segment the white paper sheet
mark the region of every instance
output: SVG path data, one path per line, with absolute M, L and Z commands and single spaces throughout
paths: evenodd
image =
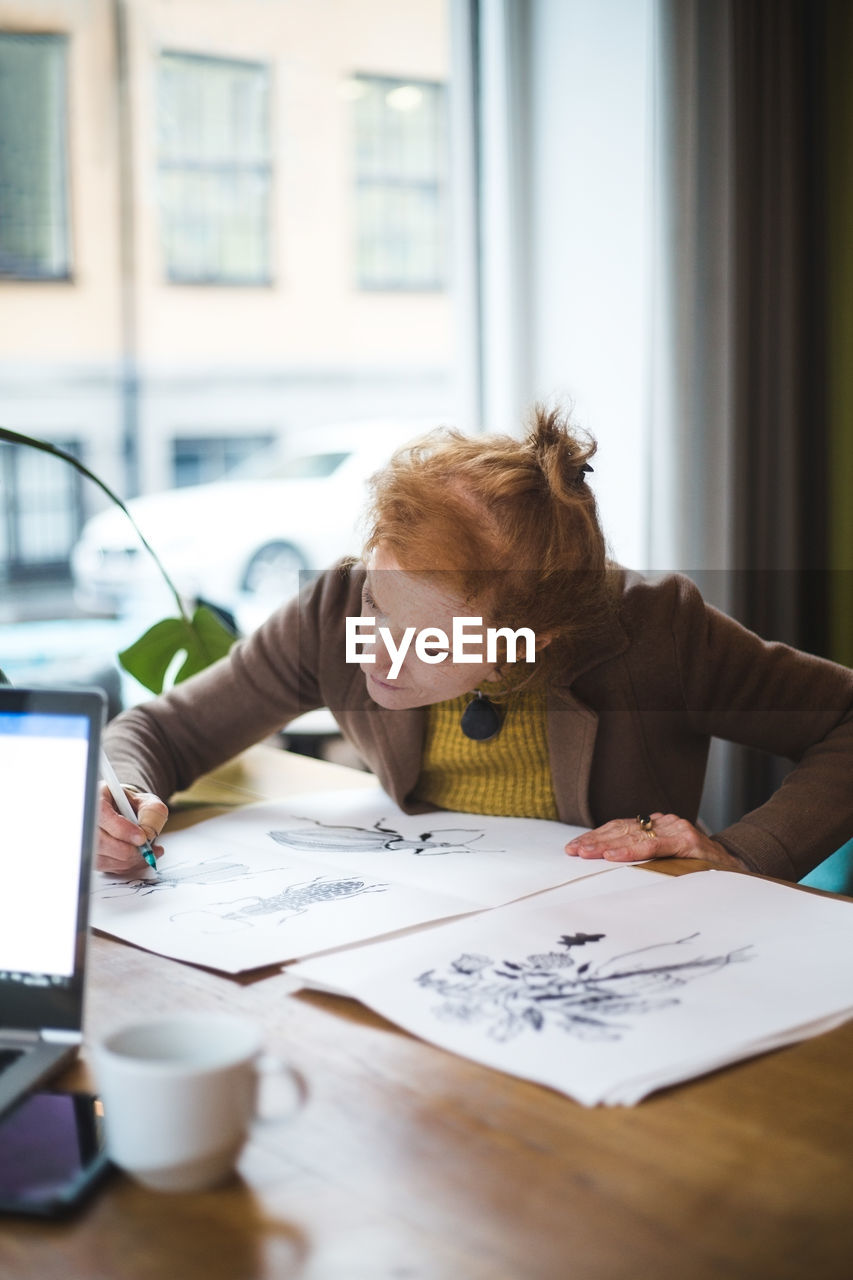
M 292 991 L 307 988 L 345 996 L 354 994 L 349 988 L 349 967 L 340 966 L 336 961 L 345 955 L 352 958 L 356 952 L 377 948 L 376 955 L 381 958 L 385 953 L 378 950 L 380 943 L 405 938 L 414 938 L 417 934 L 422 941 L 431 930 L 444 930 L 448 922 L 444 920 L 410 928 L 380 940 L 370 940 L 335 949 L 332 953 L 320 953 L 298 962 L 289 964 L 286 971 L 292 982 Z M 573 902 L 611 892 L 620 892 L 640 885 L 639 874 L 634 868 L 622 865 L 606 875 L 593 875 L 571 881 L 571 896 Z M 552 890 L 545 890 L 542 894 L 532 895 L 524 901 L 529 902 L 544 900 Z M 328 957 L 333 963 L 327 967 L 323 963 Z
M 818 1033 L 853 1014 L 853 905 L 729 872 L 704 872 L 671 879 L 626 867 L 615 875 L 561 887 L 514 904 L 397 940 L 376 943 L 343 954 L 305 961 L 290 968 L 294 979 L 322 984 L 350 995 L 423 1038 L 485 1064 L 555 1088 L 585 1103 L 632 1103 L 656 1089 L 778 1045 Z
M 440 812 L 407 816 L 378 788 L 326 793 L 249 806 L 167 836 L 157 874 L 147 871 L 132 879 L 98 876 L 93 892 L 92 925 L 98 929 L 170 957 L 233 972 L 273 964 L 506 902 L 573 879 L 615 870 L 609 864 L 567 857 L 563 847 L 580 829 L 553 822 Z

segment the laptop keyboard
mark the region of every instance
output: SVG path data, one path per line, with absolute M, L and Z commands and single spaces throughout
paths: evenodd
M 1 1073 L 19 1059 L 23 1055 L 21 1050 L 0 1049 L 0 1073 Z

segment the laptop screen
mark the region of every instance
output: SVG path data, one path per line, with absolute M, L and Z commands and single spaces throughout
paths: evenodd
M 63 1027 L 80 1025 L 74 1010 L 82 998 L 82 975 L 97 784 L 97 762 L 104 699 L 95 691 L 29 691 L 0 689 L 0 776 L 3 799 L 0 827 L 0 1023 L 30 1028 L 48 1025 Z

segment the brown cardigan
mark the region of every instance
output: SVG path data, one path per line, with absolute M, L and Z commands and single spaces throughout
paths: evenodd
M 619 609 L 610 623 L 550 682 L 548 698 L 548 738 L 554 789 L 560 820 L 587 827 L 657 809 L 696 821 L 711 736 L 755 747 L 798 762 L 781 787 L 767 802 L 714 837 L 753 870 L 788 879 L 799 879 L 853 835 L 853 670 L 761 639 L 704 603 L 691 581 L 675 574 L 653 584 L 619 571 Z M 361 569 L 329 570 L 217 664 L 158 699 L 124 713 L 108 727 L 106 741 L 120 778 L 166 797 L 313 707 L 329 706 L 345 734 L 399 805 L 411 812 L 421 807 L 406 800 L 418 780 L 426 715 L 423 709 L 390 711 L 371 702 L 360 667 L 344 663 L 344 618 L 360 612 Z

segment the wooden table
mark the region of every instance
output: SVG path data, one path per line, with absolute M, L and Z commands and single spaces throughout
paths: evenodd
M 288 991 L 288 979 L 275 968 L 239 980 L 168 960 L 98 935 L 92 940 L 87 1032 L 93 1038 L 124 1018 L 182 1009 L 237 1009 L 264 1022 L 272 1049 L 288 1054 L 307 1082 L 308 1102 L 289 1127 L 248 1145 L 231 1185 L 202 1195 L 166 1196 L 143 1190 L 117 1173 L 80 1217 L 68 1223 L 38 1224 L 8 1218 L 0 1226 L 0 1277 L 18 1280 L 434 1280 L 714 1280 L 848 1279 L 853 1273 L 853 1025 L 665 1091 L 630 1109 L 585 1109 L 566 1097 L 466 1061 L 417 1040 L 350 1000 Z M 371 784 L 369 776 L 261 747 L 204 781 L 191 792 L 193 801 L 237 803 L 318 787 Z M 89 1084 L 85 1057 L 60 1083 L 80 1088 Z M 178 810 L 173 825 L 187 825 L 214 810 Z

